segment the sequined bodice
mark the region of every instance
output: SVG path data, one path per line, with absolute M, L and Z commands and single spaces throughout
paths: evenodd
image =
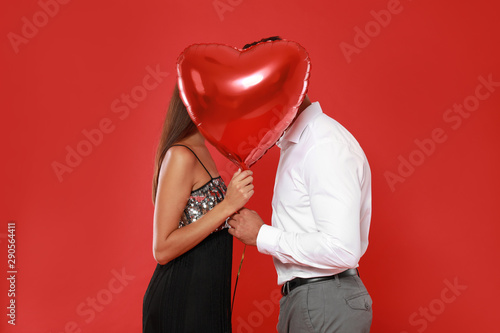
M 194 222 L 200 218 L 223 200 L 227 189 L 225 184 L 221 176 L 216 178 L 213 178 L 207 183 L 195 191 L 192 191 L 186 206 L 179 222 L 179 228 L 180 228 Z M 225 221 L 224 223 L 213 231 L 216 232 L 229 227 Z

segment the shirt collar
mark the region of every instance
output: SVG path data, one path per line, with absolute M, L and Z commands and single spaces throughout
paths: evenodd
M 289 141 L 289 142 L 298 143 L 303 132 L 312 119 L 316 117 L 318 114 L 323 113 L 319 102 L 312 102 L 309 106 L 305 108 L 302 112 L 296 119 L 294 123 L 285 131 L 276 144 L 279 148 L 283 147 L 284 142 Z

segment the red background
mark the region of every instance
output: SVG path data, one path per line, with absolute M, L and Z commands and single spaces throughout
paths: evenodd
M 1 164 L 2 198 L 0 239 L 2 277 L 0 287 L 2 306 L 1 332 L 141 332 L 142 298 L 155 266 L 151 251 L 153 211 L 151 188 L 154 154 L 166 108 L 175 82 L 175 61 L 180 52 L 191 43 L 216 42 L 239 46 L 275 34 L 300 43 L 309 51 L 312 67 L 309 95 L 312 101 L 320 101 L 324 111 L 349 129 L 364 148 L 373 172 L 373 214 L 368 251 L 360 262 L 360 274 L 372 296 L 374 313 L 372 332 L 497 332 L 494 316 L 498 313 L 498 221 L 499 153 L 500 87 L 479 88 L 485 99 L 458 124 L 442 118 L 455 103 L 472 102 L 480 76 L 500 83 L 499 5 L 491 1 L 458 2 L 454 1 L 403 0 L 393 9 L 390 1 L 327 1 L 221 0 L 227 7 L 218 13 L 213 1 L 71 1 L 60 6 L 44 23 L 41 4 L 35 1 L 8 1 L 1 6 L 2 59 L 1 86 L 2 119 L 0 130 L 3 160 Z M 276 276 L 271 259 L 248 247 L 241 274 L 233 317 L 233 332 L 274 332 L 279 308 L 275 302 Z M 256 193 L 248 205 L 270 222 L 272 188 L 279 152 L 275 146 L 254 166 Z M 64 164 L 68 146 L 74 149 L 86 139 L 82 131 L 95 129 L 106 117 L 113 131 L 106 134 L 77 165 L 58 179 L 52 165 L 55 161 Z M 7 324 L 7 221 L 16 220 L 17 279 L 16 284 L 16 327 Z M 127 113 L 113 111 L 112 103 L 122 106 L 121 96 L 138 90 L 148 72 L 146 66 L 170 73 Z M 364 30 L 367 23 L 372 38 L 348 58 L 341 51 L 342 42 L 355 45 L 356 26 Z M 391 189 L 386 177 L 387 171 L 397 175 L 401 157 L 419 164 Z M 414 140 L 428 140 L 438 127 L 447 138 L 424 156 Z M 392 14 L 390 22 L 378 30 L 371 12 L 386 9 L 388 5 L 399 14 Z M 28 32 L 22 27 L 35 19 L 41 27 L 17 46 L 8 39 Z M 233 168 L 222 156 L 210 148 L 226 181 Z M 233 270 L 236 274 L 243 246 L 235 241 Z M 113 276 L 124 272 L 129 277 L 121 282 Z M 451 291 L 447 283 L 457 283 L 462 289 Z M 97 297 L 96 311 L 88 304 Z

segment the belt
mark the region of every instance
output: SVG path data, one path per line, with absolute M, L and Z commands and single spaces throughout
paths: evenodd
M 340 273 L 334 275 L 322 277 L 308 278 L 295 278 L 291 280 L 284 283 L 281 289 L 281 293 L 284 297 L 294 289 L 302 285 L 317 282 L 329 280 L 333 279 L 336 277 L 340 278 L 342 277 L 359 275 L 357 268 L 355 269 L 349 269 Z

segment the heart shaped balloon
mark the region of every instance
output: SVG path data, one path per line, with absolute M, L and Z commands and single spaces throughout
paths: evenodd
M 306 50 L 296 42 L 283 40 L 260 43 L 244 50 L 221 44 L 194 44 L 185 49 L 178 58 L 177 67 L 180 94 L 190 116 L 203 136 L 224 155 L 240 167 L 247 169 L 261 157 L 267 150 L 273 146 L 293 120 L 307 91 L 310 68 L 310 61 Z

